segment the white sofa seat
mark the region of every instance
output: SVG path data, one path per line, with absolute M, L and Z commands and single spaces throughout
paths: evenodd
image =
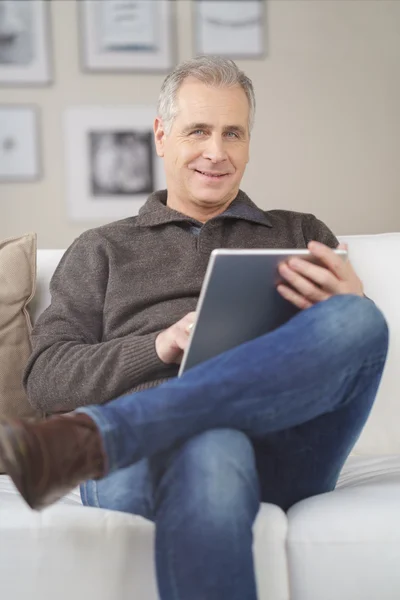
M 365 600 L 398 599 L 400 595 L 399 561 L 400 557 L 400 458 L 396 456 L 362 457 L 352 455 L 347 462 L 334 492 L 313 497 L 298 503 L 288 511 L 288 532 L 287 547 L 290 588 L 296 592 L 293 596 L 296 600 L 336 600 L 341 599 Z
M 400 447 L 399 425 L 400 419 L 398 365 L 400 361 L 400 311 L 397 303 L 400 292 L 397 259 L 400 254 L 400 234 L 342 237 L 349 243 L 352 262 L 365 284 L 366 293 L 382 308 L 389 322 L 391 333 L 389 358 L 380 390 L 368 423 L 343 469 L 336 491 L 304 500 L 290 509 L 287 515 L 277 506 L 262 504 L 255 525 L 254 555 L 260 600 L 398 600 L 400 596 Z M 140 517 L 81 506 L 78 489 L 41 514 L 26 508 L 7 476 L 0 476 L 0 596 L 7 599 L 60 600 L 95 598 L 99 600 L 156 600 L 157 596 L 153 562 L 154 542 L 154 526 Z M 35 318 L 50 302 L 48 284 L 51 276 L 62 255 L 63 250 L 39 250 L 38 255 L 38 290 L 31 308 Z
M 29 509 L 16 491 L 10 479 L 2 474 L 0 478 L 0 597 L 8 600 L 63 600 L 95 598 L 99 600 L 158 600 L 154 567 L 154 525 L 141 517 L 113 511 L 83 507 L 81 503 L 78 488 L 53 506 L 42 512 L 36 512 Z M 283 600 L 289 598 L 287 575 L 287 556 L 285 548 L 288 524 L 286 516 L 279 507 L 272 505 L 262 505 L 254 529 L 254 546 L 259 589 L 261 599 Z

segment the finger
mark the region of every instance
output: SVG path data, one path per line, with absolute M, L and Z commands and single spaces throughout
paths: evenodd
M 311 281 L 330 294 L 337 293 L 340 283 L 337 277 L 330 271 L 327 268 L 316 265 L 309 261 L 298 258 L 291 258 L 288 262 L 290 268 L 299 274 Z
M 189 335 L 191 333 L 194 326 L 194 323 L 189 323 L 185 328 L 185 332 Z
M 303 297 L 314 303 L 321 301 L 327 298 L 328 296 L 327 292 L 318 287 L 312 282 L 301 275 L 292 270 L 287 264 L 284 263 L 279 266 L 279 271 L 282 277 Z
M 301 310 L 312 307 L 312 303 L 308 300 L 299 294 L 283 284 L 279 284 L 277 287 L 277 290 L 282 297 L 287 300 Z
M 178 329 L 176 333 L 174 341 L 176 346 L 183 351 L 185 350 L 187 346 L 189 341 L 189 337 L 185 331 L 180 329 Z
M 193 311 L 184 316 L 178 323 L 183 325 L 185 327 L 195 322 L 196 316 L 196 312 Z
M 188 313 L 184 318 L 188 318 L 190 320 L 194 320 L 196 316 L 196 311 L 192 311 Z
M 320 260 L 338 279 L 342 280 L 346 278 L 346 263 L 340 256 L 336 255 L 334 251 L 323 243 L 313 241 L 308 244 L 308 248 L 312 254 Z

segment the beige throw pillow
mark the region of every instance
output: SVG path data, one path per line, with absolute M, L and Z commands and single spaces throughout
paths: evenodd
M 27 307 L 35 292 L 36 274 L 36 234 L 30 233 L 20 237 L 0 241 L 0 417 L 25 418 L 39 417 L 29 403 L 22 385 L 22 378 L 24 369 L 31 351 L 30 335 L 32 327 Z M 0 460 L 0 473 L 3 467 Z

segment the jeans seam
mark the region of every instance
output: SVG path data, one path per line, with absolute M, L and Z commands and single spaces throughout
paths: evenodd
M 92 485 L 93 504 L 94 504 L 96 508 L 100 508 L 100 507 L 97 490 L 97 485 L 95 481 L 94 480 L 90 480 L 88 483 Z
M 82 496 L 83 495 L 84 496 L 83 500 L 85 505 L 87 506 L 89 505 L 87 491 L 87 481 L 82 484 L 83 492 Z
M 167 558 L 168 570 L 171 586 L 173 589 L 173 600 L 182 600 L 179 592 L 176 578 L 174 574 L 176 565 L 175 554 L 173 550 L 173 534 L 172 537 L 172 544 L 170 540 L 166 553 Z M 157 522 L 155 526 L 158 526 Z
M 348 367 L 342 371 L 343 375 L 343 379 L 350 377 L 354 378 L 358 376 L 362 372 L 366 370 L 375 370 L 376 368 L 383 369 L 385 365 L 386 357 L 386 353 L 379 358 L 375 358 L 374 360 L 367 360 L 363 361 L 359 367 L 355 369 Z
M 349 377 L 354 377 L 361 371 L 366 369 L 370 369 L 377 366 L 381 367 L 385 362 L 386 355 L 384 354 L 381 358 L 377 358 L 371 361 L 367 360 L 362 362 L 360 366 L 356 368 L 351 367 L 347 367 L 341 370 L 341 374 L 344 380 Z M 284 390 L 274 395 L 275 397 L 280 398 L 293 393 L 293 391 L 288 391 Z M 304 389 L 303 392 L 307 392 L 307 389 Z M 314 389 L 314 384 L 313 387 L 309 389 Z
M 375 370 L 379 371 L 385 363 L 385 354 L 383 354 L 381 359 L 374 359 L 373 361 L 367 360 L 362 362 L 360 366 L 356 369 L 349 368 L 343 369 L 341 373 L 342 377 L 342 384 L 349 380 L 353 379 L 360 375 L 364 370 L 370 371 Z M 250 423 L 253 423 L 254 419 L 260 418 L 260 411 L 252 413 Z M 352 398 L 353 394 L 351 392 L 349 397 L 344 398 L 340 404 L 340 405 L 347 404 Z M 283 391 L 275 396 L 284 400 L 286 394 L 290 394 L 293 392 L 288 392 Z M 273 420 L 276 416 L 278 408 L 273 411 L 270 411 L 269 418 Z M 266 410 L 262 409 L 262 418 L 265 418 L 266 414 Z M 308 390 L 302 389 L 302 393 L 307 393 Z M 310 390 L 311 391 L 314 389 L 314 385 Z M 244 428 L 243 431 L 247 431 Z
M 370 371 L 372 367 L 382 366 L 382 361 L 374 361 L 376 362 L 363 363 L 360 368 L 359 368 L 357 373 L 359 374 L 364 370 L 368 369 Z M 346 405 L 353 400 L 353 399 L 357 394 L 358 393 L 353 390 L 354 391 L 350 392 L 349 396 L 345 398 L 341 404 L 346 404 Z M 376 399 L 376 395 L 373 402 L 374 405 Z

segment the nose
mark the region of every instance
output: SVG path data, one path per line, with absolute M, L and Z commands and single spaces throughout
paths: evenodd
M 223 141 L 220 136 L 216 135 L 210 135 L 206 142 L 203 153 L 203 157 L 209 160 L 215 164 L 226 160 L 227 156 L 224 146 Z

